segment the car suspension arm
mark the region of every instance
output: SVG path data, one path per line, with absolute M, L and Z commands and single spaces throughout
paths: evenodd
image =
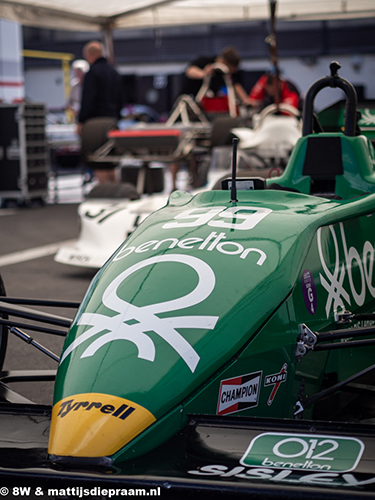
M 27 324 L 5 319 L 0 319 L 0 325 L 4 325 L 10 327 L 25 328 L 33 331 L 37 331 L 41 333 L 43 333 L 61 336 L 66 336 L 67 332 L 66 331 L 56 330 L 52 328 L 48 328 L 37 325 L 33 325 Z
M 301 414 L 306 408 L 331 395 L 344 388 L 350 383 L 367 374 L 375 371 L 375 363 L 373 365 L 342 381 L 312 396 L 299 400 L 296 405 L 296 409 L 294 414 L 295 418 L 299 418 L 299 414 Z
M 4 313 L 33 320 L 68 328 L 70 327 L 72 320 L 67 318 L 42 312 L 12 304 L 11 303 L 7 303 L 2 300 L 0 303 L 0 314 Z
M 15 327 L 12 327 L 8 330 L 27 343 L 33 346 L 54 360 L 58 362 L 60 361 L 60 358 L 51 351 L 36 341 L 30 336 L 21 330 Z
M 38 299 L 18 298 L 3 296 L 0 301 L 12 304 L 24 305 L 39 306 L 48 307 L 69 308 L 73 308 L 78 309 L 81 303 L 77 302 L 58 300 Z
M 323 332 L 315 332 L 309 329 L 305 324 L 300 324 L 299 329 L 300 333 L 297 340 L 295 355 L 297 359 L 299 359 L 310 351 L 315 351 L 330 350 L 375 345 L 375 338 L 364 340 L 351 341 L 320 344 L 323 342 L 331 341 L 339 339 L 362 337 L 375 335 L 375 327 L 352 328 Z

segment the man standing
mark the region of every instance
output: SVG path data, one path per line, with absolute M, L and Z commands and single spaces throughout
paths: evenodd
M 83 157 L 94 171 L 94 175 L 100 183 L 116 182 L 115 175 L 115 168 L 113 163 L 103 164 L 104 163 L 87 162 L 87 157 L 107 141 L 107 133 L 111 130 L 116 129 L 123 103 L 122 89 L 120 76 L 113 67 L 109 65 L 104 55 L 104 47 L 99 41 L 91 41 L 84 46 L 83 55 L 90 67 L 84 78 L 82 93 L 81 106 L 78 118 L 77 132 L 81 136 Z

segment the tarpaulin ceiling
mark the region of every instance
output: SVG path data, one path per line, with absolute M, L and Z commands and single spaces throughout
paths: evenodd
M 263 20 L 269 18 L 269 0 L 16 0 L 0 0 L 0 18 L 16 21 L 24 25 L 66 30 L 91 31 L 99 31 L 103 29 L 162 27 L 203 23 L 215 23 Z M 375 16 L 375 0 L 277 0 L 277 17 L 281 20 L 337 19 Z

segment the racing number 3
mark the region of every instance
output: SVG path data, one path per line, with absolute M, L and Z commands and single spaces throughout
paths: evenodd
M 163 225 L 163 229 L 187 227 L 196 227 L 206 225 L 214 227 L 230 229 L 247 230 L 253 229 L 260 221 L 272 212 L 271 209 L 255 207 L 231 207 L 227 208 L 223 206 L 213 207 L 207 209 L 197 208 L 184 211 L 173 218 L 177 222 L 170 222 Z

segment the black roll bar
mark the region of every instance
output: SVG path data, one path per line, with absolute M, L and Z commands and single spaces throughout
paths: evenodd
M 346 96 L 345 115 L 344 134 L 348 136 L 356 136 L 356 121 L 357 95 L 353 85 L 348 81 L 338 75 L 338 71 L 342 66 L 337 62 L 333 61 L 330 66 L 331 75 L 321 78 L 311 85 L 306 94 L 304 103 L 303 114 L 303 122 L 302 135 L 305 136 L 313 133 L 314 121 L 314 100 L 319 91 L 326 87 L 335 88 L 339 88 L 343 90 Z

